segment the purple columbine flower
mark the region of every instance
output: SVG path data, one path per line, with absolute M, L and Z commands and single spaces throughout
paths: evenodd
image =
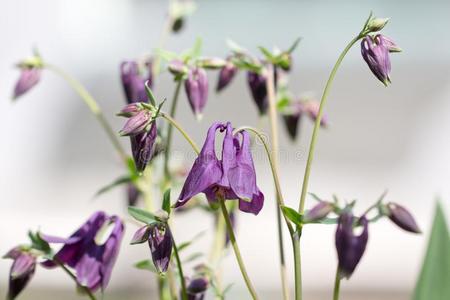
M 42 69 L 37 67 L 30 67 L 24 66 L 26 67 L 21 67 L 21 71 L 20 76 L 15 86 L 13 94 L 13 98 L 14 100 L 18 98 L 27 92 L 32 88 L 40 81 Z
M 135 61 L 126 61 L 122 63 L 120 67 L 122 84 L 123 86 L 127 102 L 127 103 L 142 102 L 148 102 L 147 95 L 145 89 L 145 84 L 148 80 L 148 84 L 151 88 L 153 81 L 152 68 L 152 64 L 151 60 L 145 61 L 146 74 L 141 74 L 138 63 Z
M 10 270 L 9 277 L 9 285 L 7 299 L 12 300 L 16 298 L 27 285 L 32 278 L 35 272 L 36 262 L 36 257 L 29 253 L 21 249 L 21 247 L 15 247 L 8 252 L 3 258 L 8 258 L 13 259 L 13 263 Z
M 394 50 L 394 48 L 398 48 L 391 40 L 386 38 L 379 34 L 375 36 L 367 36 L 362 40 L 361 45 L 361 52 L 364 59 L 368 65 L 373 74 L 386 86 L 390 83 L 391 62 L 390 61 L 389 52 Z
M 216 89 L 217 93 L 218 92 L 222 91 L 225 87 L 229 85 L 229 84 L 235 76 L 238 70 L 231 60 L 227 60 L 227 61 L 226 65 L 221 68 L 219 73 L 219 77 Z
M 247 79 L 250 90 L 254 101 L 258 108 L 260 115 L 264 115 L 266 113 L 268 106 L 267 90 L 266 83 L 267 79 L 264 74 L 259 74 L 255 72 L 247 71 Z
M 239 199 L 239 210 L 252 213 L 256 215 L 262 209 L 264 201 L 264 196 L 257 186 L 256 181 L 256 174 L 250 149 L 250 139 L 249 135 L 246 131 L 242 131 L 237 134 L 233 135 L 233 129 L 230 122 L 225 124 L 216 122 L 209 128 L 205 142 L 199 155 L 195 161 L 188 175 L 175 207 L 180 207 L 198 193 L 204 193 L 210 202 L 215 202 L 220 199 Z M 222 155 L 222 160 L 218 159 L 215 152 L 215 136 L 217 130 L 225 131 L 225 136 L 223 140 Z
M 185 81 L 185 88 L 188 99 L 191 107 L 197 119 L 201 119 L 201 115 L 206 104 L 208 97 L 208 82 L 207 75 L 205 70 L 201 68 L 194 68 L 189 70 L 188 77 Z
M 140 172 L 144 171 L 148 163 L 152 157 L 154 153 L 154 147 L 155 141 L 157 137 L 157 130 L 156 121 L 153 121 L 150 126 L 150 130 L 134 135 L 130 136 L 131 146 L 133 158 L 136 166 L 136 169 Z
M 405 230 L 414 233 L 421 233 L 421 231 L 414 218 L 408 210 L 402 206 L 399 205 L 395 203 L 388 203 L 386 207 L 387 207 L 388 211 L 388 216 L 390 220 L 396 224 L 396 225 Z
M 42 238 L 50 243 L 61 243 L 65 245 L 55 254 L 55 260 L 43 262 L 43 266 L 51 268 L 57 266 L 59 262 L 67 265 L 75 270 L 76 278 L 79 284 L 88 288 L 93 292 L 100 288 L 103 290 L 107 287 L 119 250 L 124 231 L 124 226 L 121 220 L 116 216 L 109 216 L 102 212 L 96 212 L 73 234 L 67 239 L 43 235 Z
M 339 270 L 341 278 L 350 278 L 363 255 L 368 241 L 368 222 L 364 215 L 358 221 L 359 225 L 363 226 L 363 232 L 359 235 L 354 235 L 353 229 L 354 217 L 351 212 L 343 212 L 340 216 L 335 236 L 335 240 L 339 264 Z
M 298 128 L 301 121 L 304 110 L 304 106 L 302 102 L 301 101 L 292 102 L 283 114 L 283 118 L 285 126 L 289 136 L 292 140 L 295 140 L 297 136 L 298 132 Z
M 205 292 L 207 291 L 209 284 L 209 282 L 207 278 L 203 277 L 199 277 L 188 281 L 188 284 L 186 288 L 187 292 L 188 300 L 203 300 L 205 296 Z

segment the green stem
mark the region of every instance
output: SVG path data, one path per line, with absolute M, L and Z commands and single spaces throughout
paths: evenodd
M 214 235 L 214 239 L 211 248 L 208 261 L 209 261 L 209 265 L 213 267 L 215 278 L 214 276 L 215 282 L 216 290 L 219 295 L 215 298 L 219 300 L 224 298 L 220 296 L 222 295 L 221 272 L 221 267 L 219 263 L 225 245 L 226 227 L 225 221 L 218 211 L 216 214 L 217 222 Z
M 174 20 L 173 19 L 169 14 L 167 18 L 166 17 L 166 22 L 161 33 L 157 46 L 157 50 L 162 50 L 164 47 L 165 43 L 166 43 L 172 29 L 173 24 Z M 155 76 L 159 74 L 160 70 L 160 65 L 161 59 L 160 55 L 156 55 L 152 66 L 152 74 Z
M 86 293 L 87 296 L 92 300 L 96 300 L 96 298 L 89 288 L 80 284 L 79 283 L 76 277 L 60 260 L 55 257 L 53 260 L 55 262 L 71 277 L 79 288 Z
M 167 114 L 163 112 L 160 112 L 160 116 L 165 119 L 178 130 L 189 143 L 192 147 L 194 151 L 198 154 L 200 153 L 200 151 L 198 147 L 193 140 L 181 126 L 181 125 L 176 122 L 172 117 Z
M 220 199 L 219 201 L 222 213 L 225 220 L 230 241 L 234 251 L 239 267 L 247 287 L 253 299 L 255 300 L 259 299 L 248 275 L 241 255 L 236 239 L 231 222 L 224 200 Z
M 175 240 L 174 239 L 172 235 L 173 248 L 175 257 L 177 262 L 179 274 L 180 279 L 181 291 L 182 300 L 187 300 L 187 292 L 186 288 L 184 275 L 182 266 L 182 262 L 181 262 Z
M 308 190 L 308 186 L 313 158 L 318 134 L 320 126 L 321 121 L 323 116 L 324 107 L 325 107 L 328 95 L 336 74 L 344 58 L 353 45 L 360 39 L 363 37 L 363 34 L 359 34 L 351 40 L 340 55 L 335 64 L 331 72 L 323 92 L 322 98 L 321 98 L 319 111 L 317 117 L 315 121 L 313 132 L 311 139 L 307 161 L 304 175 L 303 180 L 298 212 L 303 215 L 304 210 L 306 195 Z
M 164 170 L 165 180 L 167 183 L 170 179 L 169 161 L 171 144 L 173 129 L 173 127 L 171 123 L 169 123 L 168 126 L 166 138 L 166 144 L 164 156 Z M 173 97 L 170 110 L 170 115 L 173 119 L 175 117 L 176 109 L 181 87 L 183 80 L 179 80 L 176 86 L 176 88 Z
M 294 257 L 294 261 L 295 283 L 295 299 L 297 300 L 301 300 L 302 298 L 302 284 L 301 263 L 300 241 L 300 234 L 301 233 L 297 232 L 293 234 L 292 233 L 291 238 L 293 247 Z
M 340 289 L 340 285 L 341 279 L 339 273 L 339 267 L 337 267 L 336 272 L 334 287 L 333 296 L 333 300 L 339 300 Z
M 88 107 L 103 128 L 111 142 L 123 161 L 127 163 L 127 156 L 118 139 L 114 131 L 104 116 L 98 104 L 92 96 L 80 82 L 70 75 L 58 67 L 50 64 L 45 64 L 44 67 L 54 72 L 63 78 L 78 94 Z

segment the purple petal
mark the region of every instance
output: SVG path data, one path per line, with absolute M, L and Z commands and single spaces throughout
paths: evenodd
M 138 244 L 146 242 L 148 240 L 150 233 L 150 227 L 147 225 L 138 229 L 133 236 L 132 240 L 131 240 L 130 244 Z
M 152 157 L 154 153 L 154 144 L 157 137 L 157 128 L 154 120 L 149 131 L 139 134 L 130 137 L 132 152 L 135 163 L 137 170 L 141 172 L 144 171 L 148 163 Z
M 188 99 L 191 107 L 194 113 L 198 117 L 200 117 L 203 110 L 206 104 L 208 96 L 208 82 L 207 75 L 205 70 L 200 68 L 197 68 L 189 70 L 188 77 L 185 81 L 185 88 Z
M 266 83 L 267 78 L 263 75 L 253 72 L 248 71 L 247 75 L 247 79 L 250 90 L 254 101 L 258 108 L 260 114 L 262 115 L 266 113 L 268 106 L 267 92 Z
M 101 272 L 102 280 L 101 284 L 102 290 L 106 289 L 110 279 L 112 272 L 113 267 L 117 259 L 119 253 L 121 241 L 122 241 L 124 233 L 124 225 L 122 221 L 116 216 L 112 216 L 111 219 L 115 224 L 115 226 L 110 237 L 104 247 L 104 251 L 102 259 L 103 263 L 100 270 Z
M 153 262 L 158 272 L 165 272 L 169 266 L 172 250 L 173 242 L 172 235 L 170 231 L 169 227 L 162 224 L 154 224 L 150 226 L 150 236 L 148 240 Z
M 39 68 L 34 68 L 36 67 L 32 68 L 23 68 L 22 67 L 20 76 L 16 84 L 13 95 L 13 99 L 16 99 L 21 96 L 27 92 L 39 82 L 41 75 L 41 71 L 43 71 Z

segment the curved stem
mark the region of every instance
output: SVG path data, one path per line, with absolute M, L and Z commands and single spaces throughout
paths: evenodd
M 45 64 L 44 67 L 54 72 L 63 78 L 78 94 L 88 107 L 102 127 L 119 155 L 124 162 L 127 163 L 127 156 L 118 139 L 114 131 L 104 116 L 98 104 L 92 96 L 80 82 L 70 75 L 58 67 L 50 64 Z
M 88 297 L 92 300 L 96 300 L 96 298 L 89 288 L 80 284 L 79 283 L 76 277 L 60 260 L 55 257 L 54 257 L 53 261 L 57 263 L 75 282 L 78 287 L 85 292 Z
M 339 300 L 340 289 L 340 285 L 341 279 L 339 275 L 339 267 L 337 267 L 336 272 L 334 287 L 333 296 L 333 300 Z
M 168 182 L 170 178 L 169 161 L 169 154 L 171 146 L 172 135 L 173 129 L 173 125 L 169 122 L 168 126 L 166 138 L 166 144 L 164 156 L 164 174 L 166 182 Z M 177 104 L 181 88 L 182 82 L 184 81 L 180 80 L 179 80 L 176 86 L 171 105 L 170 114 L 170 115 L 173 119 L 175 117 L 176 109 Z
M 181 126 L 181 125 L 176 122 L 172 117 L 163 112 L 160 112 L 160 116 L 165 119 L 173 125 L 183 136 L 189 143 L 192 147 L 194 151 L 198 154 L 200 153 L 200 151 L 198 147 L 193 140 Z
M 360 39 L 364 36 L 362 34 L 358 34 L 355 38 L 352 39 L 344 49 L 337 60 L 330 74 L 327 82 L 324 89 L 320 104 L 318 115 L 315 121 L 313 132 L 310 143 L 308 156 L 304 175 L 303 180 L 302 188 L 298 210 L 300 214 L 303 214 L 310 175 L 312 162 L 313 160 L 316 142 L 323 114 L 324 107 L 325 107 L 328 95 L 336 74 L 345 56 L 353 45 Z
M 177 262 L 179 274 L 180 279 L 181 291 L 182 300 L 186 300 L 188 299 L 187 294 L 184 276 L 182 265 L 179 255 L 175 240 L 174 239 L 172 235 L 173 248 L 175 257 Z
M 235 237 L 232 225 L 230 219 L 224 200 L 220 199 L 219 201 L 223 216 L 225 220 L 229 237 L 230 238 L 230 242 L 233 248 L 238 264 L 245 282 L 248 289 L 253 299 L 255 300 L 259 299 L 249 277 L 246 270 L 240 251 Z

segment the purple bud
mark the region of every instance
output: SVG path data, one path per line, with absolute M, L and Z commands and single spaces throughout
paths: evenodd
M 310 118 L 315 122 L 318 116 L 320 107 L 320 103 L 316 101 L 307 101 L 305 105 L 305 112 L 307 112 Z M 323 114 L 321 119 L 320 124 L 323 128 L 324 127 L 328 126 L 329 122 L 328 123 L 328 118 L 326 114 Z
M 339 264 L 340 277 L 350 278 L 363 255 L 368 241 L 368 221 L 364 216 L 359 219 L 359 224 L 363 227 L 363 231 L 359 236 L 354 234 L 353 227 L 354 217 L 351 212 L 343 212 L 339 218 L 339 220 L 335 236 L 335 241 Z
M 376 37 L 367 36 L 362 40 L 361 45 L 361 52 L 364 59 L 368 65 L 373 74 L 386 86 L 391 82 L 389 77 L 391 70 L 391 66 L 389 54 L 389 50 L 384 39 L 380 38 L 381 35 L 374 36 Z
M 190 281 L 187 287 L 188 300 L 203 300 L 205 295 L 205 293 L 208 288 L 209 282 L 207 278 L 203 277 L 199 277 Z
M 396 225 L 405 230 L 414 233 L 421 233 L 421 231 L 416 222 L 414 218 L 407 209 L 395 203 L 388 203 L 386 206 L 388 210 L 388 216 L 392 222 L 394 222 Z
M 149 226 L 149 234 L 148 241 L 150 249 L 153 262 L 157 270 L 161 273 L 165 272 L 168 268 L 170 261 L 172 251 L 173 241 L 172 235 L 170 230 L 168 226 L 163 223 L 154 223 Z
M 9 286 L 7 298 L 9 300 L 15 299 L 27 285 L 34 275 L 36 263 L 36 257 L 26 252 L 21 250 L 19 246 L 9 251 L 3 258 L 10 258 L 14 260 L 10 270 L 9 279 Z
M 267 79 L 265 75 L 254 72 L 249 71 L 247 74 L 247 79 L 250 90 L 251 91 L 252 97 L 258 108 L 260 115 L 264 115 L 266 112 L 268 107 L 267 90 L 266 83 Z
M 153 80 L 152 69 L 152 65 L 151 58 L 145 62 L 145 70 L 144 74 L 141 74 L 138 63 L 134 61 L 127 61 L 122 63 L 120 68 L 121 70 L 121 78 L 127 102 L 132 103 L 141 101 L 142 102 L 148 102 L 148 100 L 145 88 L 145 84 L 148 80 L 148 84 L 151 88 Z
M 283 118 L 285 125 L 287 131 L 291 139 L 294 140 L 296 139 L 298 131 L 298 127 L 301 121 L 302 113 L 303 115 L 304 110 L 302 102 L 298 101 L 295 102 L 290 104 L 288 108 L 283 112 Z
M 139 103 L 132 103 L 127 105 L 117 114 L 117 115 L 125 117 L 131 117 L 135 115 L 142 110 L 142 108 Z
M 151 230 L 149 225 L 145 225 L 137 230 L 133 236 L 132 241 L 131 240 L 130 244 L 139 244 L 148 241 L 150 234 Z
M 217 85 L 216 91 L 219 92 L 227 86 L 232 80 L 235 76 L 237 72 L 237 68 L 232 62 L 228 60 L 225 66 L 222 67 L 219 73 L 219 77 Z
M 201 68 L 195 68 L 190 70 L 189 69 L 188 77 L 185 82 L 185 88 L 188 99 L 192 109 L 197 118 L 199 119 L 201 118 L 201 114 L 206 104 L 208 96 L 208 82 L 207 75 L 205 70 Z
M 156 123 L 154 120 L 151 124 L 149 131 L 140 133 L 139 134 L 130 136 L 131 145 L 132 153 L 135 163 L 137 170 L 141 172 L 146 168 L 146 166 L 152 157 L 154 152 L 154 147 L 155 141 L 157 137 L 157 130 Z
M 15 86 L 13 97 L 14 100 L 18 98 L 27 92 L 36 85 L 39 81 L 41 77 L 41 68 L 35 67 L 22 67 L 20 76 Z
M 304 221 L 307 222 L 312 222 L 320 220 L 324 218 L 335 209 L 332 203 L 324 201 L 321 201 L 317 204 L 310 210 L 305 214 Z
M 141 110 L 135 114 L 130 117 L 127 121 L 124 126 L 119 133 L 123 136 L 130 136 L 139 134 L 143 132 L 144 131 L 151 121 L 151 113 L 147 110 Z
M 139 190 L 136 187 L 133 183 L 128 183 L 127 186 L 127 194 L 128 206 L 135 206 L 139 198 L 140 194 Z

